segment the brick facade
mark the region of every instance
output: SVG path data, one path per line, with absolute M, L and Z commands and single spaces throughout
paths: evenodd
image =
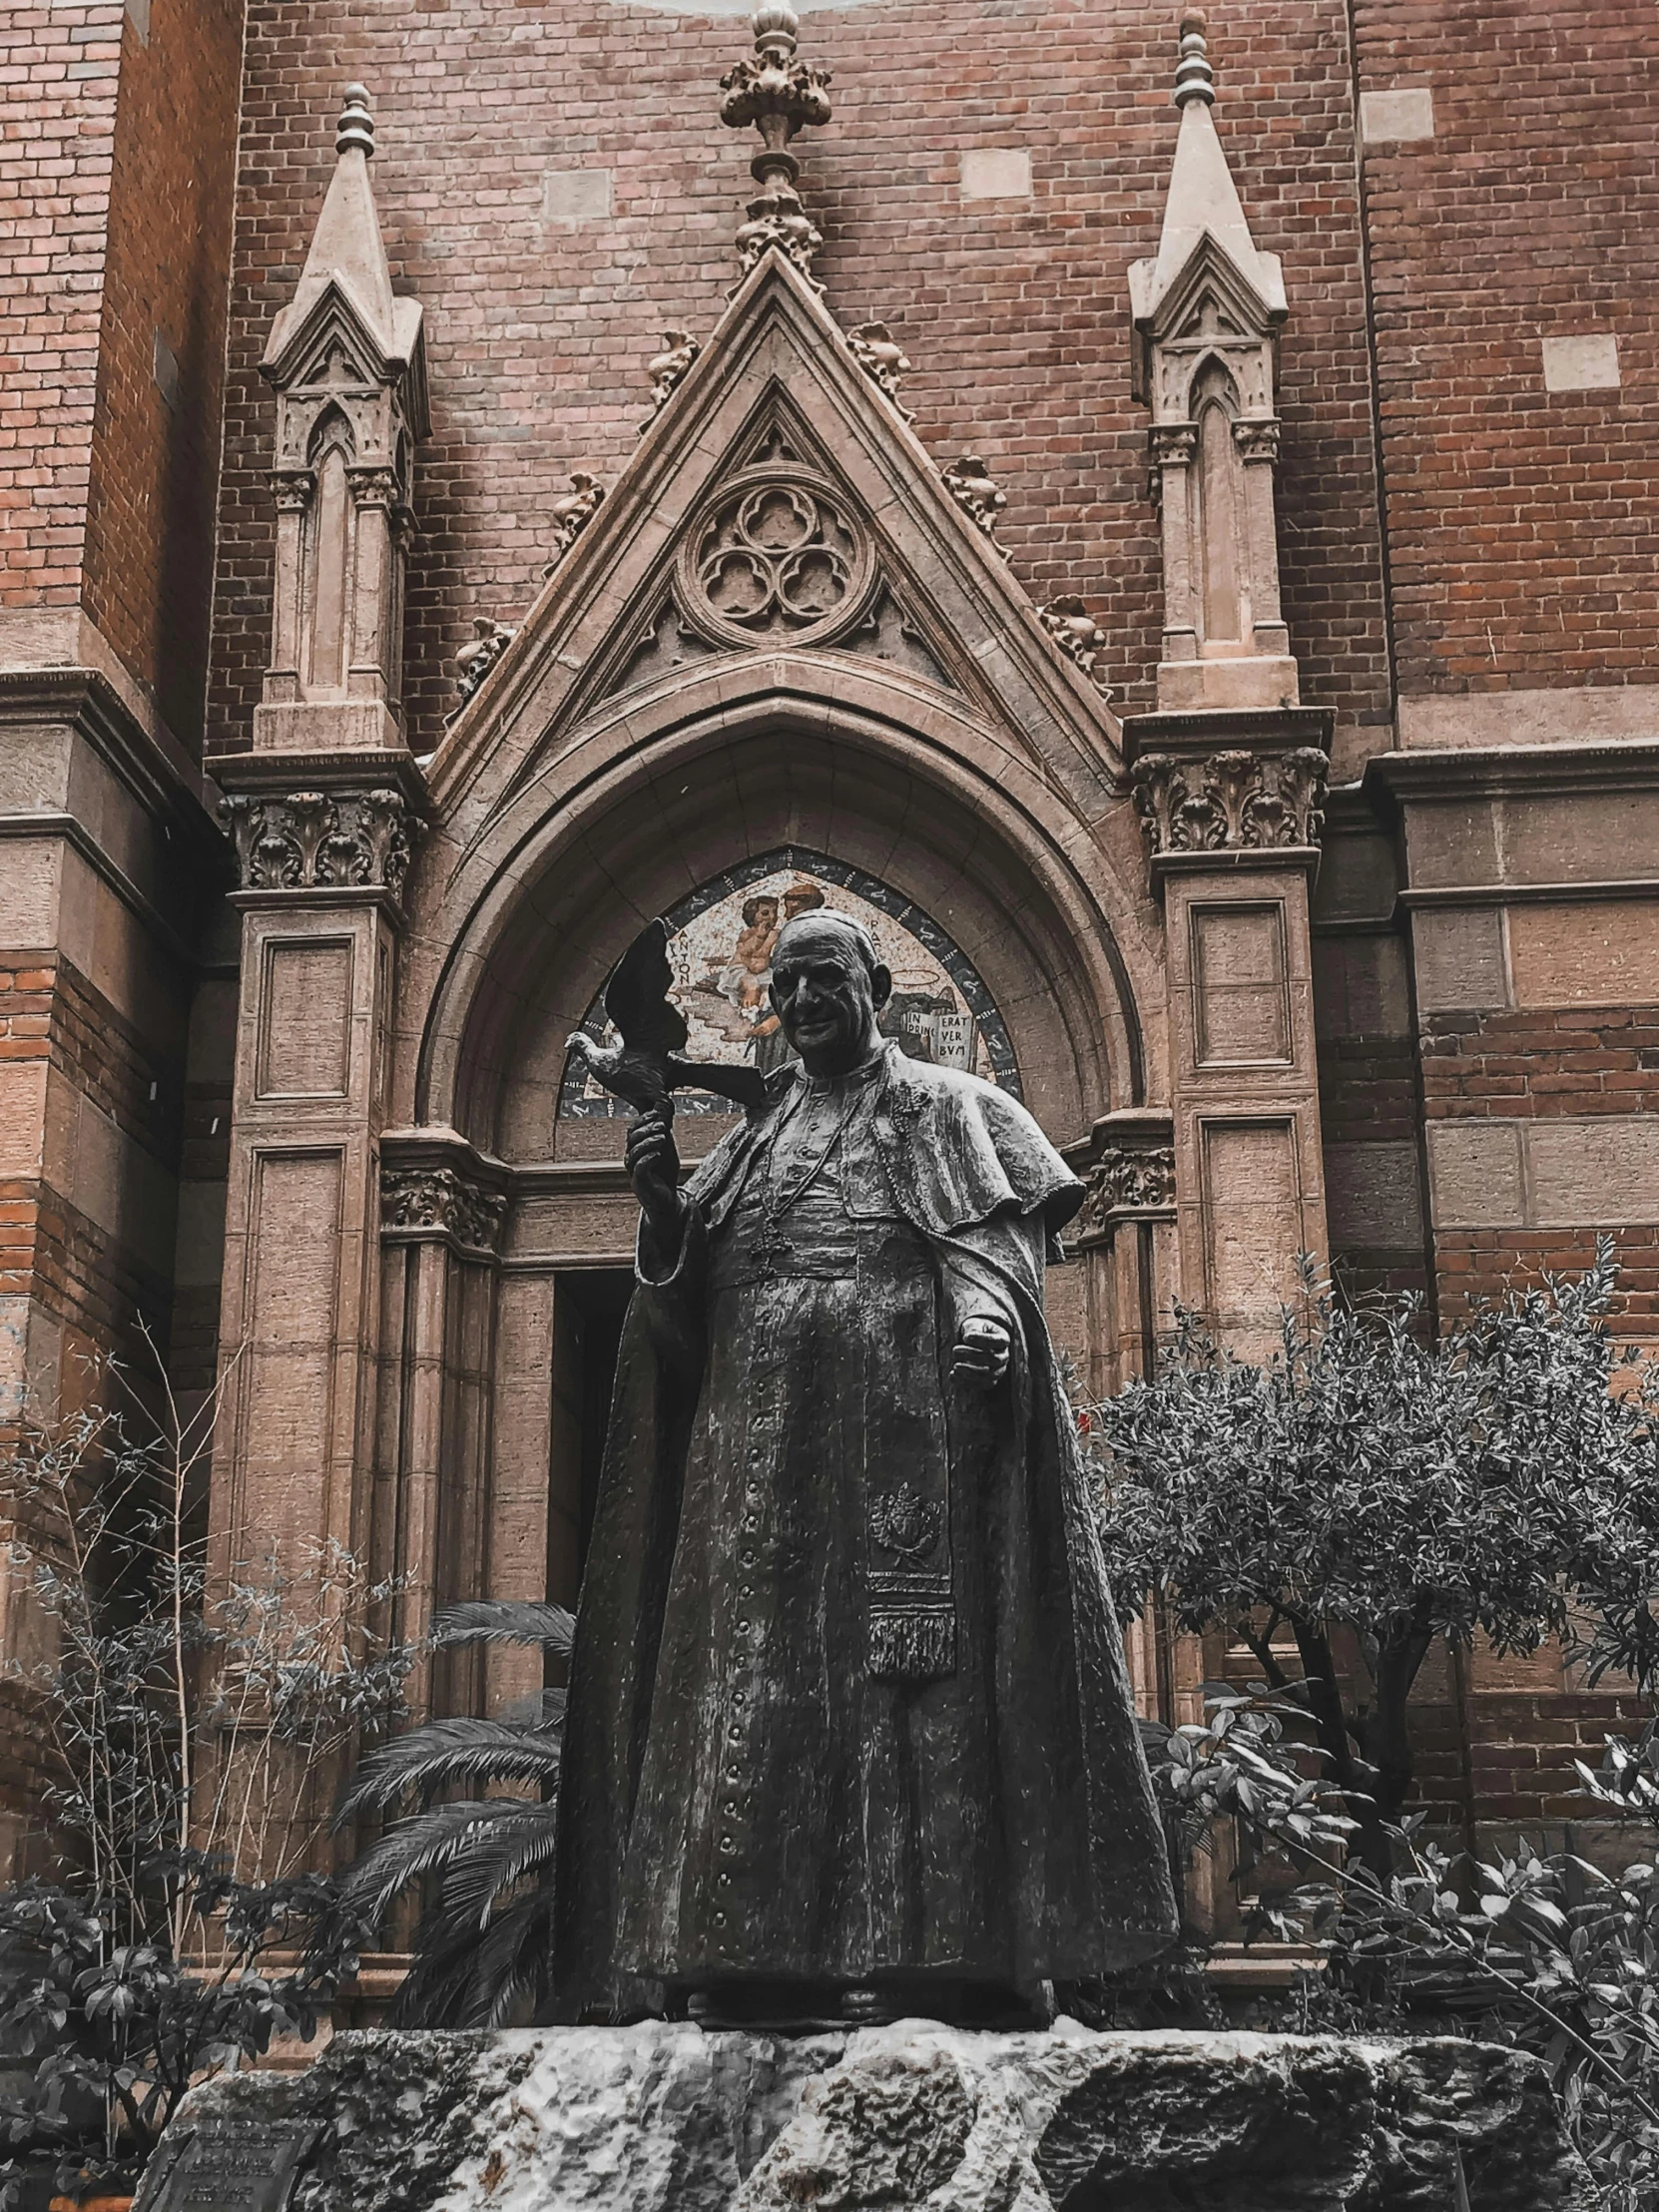
M 0 28 L 0 1313 L 10 1392 L 152 1323 L 186 1392 L 212 1387 L 223 1313 L 299 1312 L 357 1394 L 315 1450 L 329 1530 L 373 1546 L 461 1451 L 468 1573 L 532 1594 L 571 1569 L 575 1499 L 537 1471 L 576 1449 L 546 1409 L 545 1371 L 579 1309 L 525 1259 L 495 1308 L 454 1248 L 374 1247 L 380 1138 L 422 1124 L 446 1053 L 466 1061 L 432 1127 L 527 1176 L 527 1209 L 572 1192 L 560 1260 L 626 1257 L 613 1128 L 548 1135 L 562 1049 L 630 918 L 805 828 L 983 945 L 1055 1135 L 1083 1165 L 1167 1151 L 1177 1199 L 1104 1231 L 1055 1295 L 1090 1374 L 1122 1375 L 1146 1354 L 1172 1291 L 1224 1301 L 1217 1251 L 1255 1274 L 1260 1189 L 1282 1252 L 1320 1222 L 1346 1289 L 1423 1292 L 1428 1325 L 1545 1268 L 1579 1268 L 1608 1229 L 1626 1266 L 1621 1329 L 1659 1335 L 1659 604 L 1648 539 L 1659 463 L 1651 196 L 1659 29 L 1604 0 L 1235 0 L 1210 12 L 1217 128 L 1257 250 L 1282 258 L 1289 315 L 1275 353 L 1277 564 L 1302 710 L 1330 736 L 1333 780 L 1317 876 L 1258 851 L 1207 876 L 1148 866 L 1129 799 L 1136 751 L 1265 745 L 1276 709 L 1210 735 L 1156 721 L 1166 579 L 1143 404 L 1130 391 L 1129 268 L 1156 254 L 1177 131 L 1165 0 L 845 5 L 807 14 L 803 50 L 834 72 L 834 120 L 797 142 L 828 307 L 843 328 L 881 316 L 913 362 L 902 396 L 933 462 L 975 451 L 1008 496 L 995 538 L 1033 602 L 1077 594 L 1101 629 L 1112 708 L 1069 753 L 1034 709 L 986 772 L 965 737 L 992 654 L 1022 639 L 1018 609 L 963 645 L 957 700 L 888 757 L 837 751 L 810 717 L 780 746 L 732 705 L 721 751 L 592 817 L 477 960 L 496 996 L 450 1031 L 446 976 L 475 957 L 443 902 L 488 841 L 510 735 L 527 760 L 564 706 L 456 711 L 455 658 L 481 616 L 518 625 L 540 592 L 553 504 L 581 468 L 626 498 L 665 328 L 710 340 L 732 290 L 750 148 L 719 124 L 717 82 L 747 43 L 742 16 L 380 0 L 53 1 Z M 213 804 L 346 793 L 350 760 L 255 746 L 254 715 L 273 655 L 276 397 L 258 367 L 312 246 L 346 80 L 372 90 L 374 203 L 394 290 L 421 302 L 433 431 L 415 453 L 403 636 L 406 751 L 387 739 L 375 771 L 422 820 L 407 914 L 384 882 L 333 912 L 321 876 L 236 913 Z M 1567 1683 L 1552 1655 L 1424 1677 L 1424 1782 L 1447 1826 L 1565 1818 L 1570 1752 L 1622 1709 Z M 238 966 L 244 932 L 339 970 L 352 1092 L 266 1092 L 265 982 Z M 1205 1063 L 1199 935 L 1226 904 L 1277 916 L 1284 1046 Z M 253 1251 L 267 1142 L 349 1151 L 351 1181 L 304 1202 L 351 1260 L 326 1286 L 278 1267 L 262 1293 Z M 601 783 L 676 734 L 642 715 L 604 757 Z M 1294 1136 L 1212 1158 L 1216 1129 L 1252 1118 Z M 552 813 L 587 805 L 581 778 L 546 764 Z M 941 605 L 966 555 L 914 561 Z M 480 912 L 522 864 L 515 845 L 475 893 Z M 924 776 L 928 752 L 960 755 L 947 800 Z
M 7 128 L 0 142 L 0 371 L 5 383 L 5 419 L 0 428 L 0 543 L 4 548 L 2 605 L 19 610 L 73 603 L 81 581 L 99 355 L 99 331 L 124 11 L 120 0 L 98 0 L 98 4 L 10 8 L 0 31 Z
M 406 649 L 412 749 L 429 751 L 455 701 L 451 664 L 477 613 L 518 620 L 549 552 L 541 516 L 578 466 L 612 479 L 650 408 L 645 368 L 670 323 L 707 336 L 736 276 L 730 242 L 747 185 L 747 153 L 718 122 L 715 84 L 744 44 L 742 19 L 673 16 L 647 39 L 631 11 L 604 8 L 580 21 L 510 5 L 295 12 L 257 2 L 250 10 L 211 724 L 216 750 L 244 744 L 269 640 L 274 517 L 266 483 L 274 406 L 254 371 L 275 313 L 292 294 L 330 165 L 328 136 L 345 48 L 377 99 L 375 192 L 395 283 L 429 303 L 434 434 L 419 456 Z M 804 189 L 827 240 L 817 271 L 843 322 L 885 317 L 915 365 L 904 390 L 922 440 L 940 461 L 976 450 L 1009 495 L 998 537 L 1034 598 L 1082 593 L 1111 639 L 1105 671 L 1126 709 L 1150 706 L 1160 581 L 1142 411 L 1128 393 L 1127 267 L 1154 249 L 1173 136 L 1169 17 L 1143 0 L 1100 0 L 1022 33 L 1001 10 L 956 0 L 942 10 L 874 7 L 810 17 L 811 51 L 834 70 L 837 120 L 804 150 Z M 1354 146 L 1343 10 L 1326 0 L 1256 0 L 1232 12 L 1219 62 L 1229 148 L 1260 244 L 1283 255 L 1295 319 L 1283 356 L 1284 599 L 1306 678 L 1346 728 L 1387 719 Z M 959 183 L 964 152 L 997 146 L 1030 151 L 1030 199 L 967 200 Z M 543 222 L 548 172 L 607 172 L 611 215 L 574 223 Z
M 1596 0 L 1497 0 L 1453 11 L 1418 0 L 1355 0 L 1358 81 L 1362 94 L 1411 87 L 1432 93 L 1432 136 L 1368 145 L 1364 168 L 1397 678 L 1407 693 L 1482 693 L 1541 687 L 1653 683 L 1659 660 L 1659 600 L 1649 559 L 1656 427 L 1659 423 L 1659 242 L 1641 215 L 1659 172 L 1650 113 L 1659 82 L 1659 24 Z M 1548 390 L 1542 365 L 1545 341 L 1590 333 L 1616 341 L 1618 386 Z

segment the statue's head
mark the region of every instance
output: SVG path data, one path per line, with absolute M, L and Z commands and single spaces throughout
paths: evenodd
M 785 922 L 773 954 L 771 1000 L 786 1035 L 811 1075 L 832 1075 L 846 1072 L 866 1057 L 878 1037 L 877 1014 L 890 995 L 893 983 L 867 931 L 850 916 L 823 906 Z

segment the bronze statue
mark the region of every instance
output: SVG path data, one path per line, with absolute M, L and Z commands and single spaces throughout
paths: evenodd
M 775 952 L 771 999 L 800 1062 L 773 1073 L 763 1098 L 681 1187 L 669 1085 L 627 1076 L 639 1102 L 626 1159 L 642 1211 L 636 1267 L 572 1662 L 562 1799 L 556 1972 L 562 2016 L 616 2017 L 683 2005 L 708 2020 L 870 2019 L 914 2010 L 967 2022 L 1034 2017 L 1044 1982 L 1089 1979 L 1162 1949 L 1176 1931 L 1167 1867 L 1075 1435 L 1042 1315 L 1045 1258 L 1083 1191 L 1020 1104 L 979 1078 L 910 1060 L 876 1026 L 892 981 L 859 923 L 824 908 L 786 923 Z M 621 992 L 612 1018 L 665 1059 L 684 1040 Z

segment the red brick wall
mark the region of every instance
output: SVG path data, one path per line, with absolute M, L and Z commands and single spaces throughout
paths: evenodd
M 152 0 L 148 47 L 127 30 L 115 147 L 97 386 L 97 413 L 86 554 L 87 608 L 130 669 L 156 691 L 161 712 L 184 742 L 199 745 L 207 655 L 242 36 L 242 0 Z M 177 400 L 170 406 L 156 379 L 155 333 L 159 328 L 178 363 Z
M 241 38 L 241 0 L 153 0 L 148 48 L 116 0 L 53 0 L 53 5 L 0 10 L 0 92 L 7 116 L 0 161 L 0 610 L 85 605 L 133 674 L 156 691 L 163 713 L 184 741 L 199 740 L 207 647 Z M 176 410 L 165 402 L 153 374 L 155 329 L 162 328 L 181 369 Z
M 78 598 L 91 453 L 100 305 L 123 17 L 122 0 L 51 0 L 51 5 L 14 5 L 0 12 L 0 93 L 7 125 L 0 137 L 0 608 L 70 605 Z
M 142 1034 L 60 953 L 49 951 L 6 955 L 0 970 L 0 1060 L 44 1061 L 95 1109 L 171 1168 L 178 1162 L 181 1134 L 180 1038 Z M 37 1176 L 0 1179 L 0 1296 L 29 1296 L 67 1327 L 72 1350 L 122 1353 L 148 1364 L 132 1332 L 142 1317 L 158 1344 L 166 1345 L 170 1287 L 73 1203 L 74 1195 Z
M 1659 479 L 1659 236 L 1648 216 L 1659 175 L 1659 16 L 1604 0 L 1353 0 L 1362 89 L 1430 88 L 1435 137 L 1368 150 L 1365 166 L 1399 685 L 1409 693 L 1659 681 L 1659 597 L 1650 526 Z M 1543 385 L 1540 338 L 1605 331 L 1617 335 L 1623 388 L 1551 393 Z
M 435 434 L 418 458 L 408 666 L 413 745 L 430 748 L 455 701 L 449 664 L 478 612 L 512 620 L 526 607 L 548 548 L 543 513 L 577 465 L 614 479 L 649 404 L 643 367 L 674 320 L 706 338 L 731 285 L 753 136 L 721 128 L 716 80 L 749 43 L 745 18 L 652 17 L 602 4 L 574 13 L 489 0 L 409 9 L 387 0 L 255 1 L 250 11 L 211 736 L 216 748 L 244 742 L 270 639 L 272 402 L 254 371 L 275 311 L 291 296 L 332 162 L 332 127 L 343 81 L 358 75 L 372 88 L 381 149 L 372 173 L 395 278 L 426 306 Z M 936 458 L 980 450 L 1010 495 L 1000 535 L 1033 596 L 1082 592 L 1112 638 L 1109 674 L 1126 709 L 1149 707 L 1161 612 L 1154 516 L 1146 497 L 1145 417 L 1128 392 L 1127 265 L 1154 251 L 1175 138 L 1173 9 L 1163 0 L 1089 0 L 1061 13 L 951 1 L 807 15 L 804 50 L 834 70 L 835 119 L 804 141 L 805 193 L 828 241 L 818 267 L 841 322 L 888 318 L 916 366 L 905 395 Z M 1344 11 L 1334 0 L 1248 0 L 1216 25 L 1220 128 L 1260 245 L 1283 254 L 1293 312 L 1283 351 L 1285 602 L 1308 697 L 1352 720 L 1386 709 L 1354 147 Z M 574 230 L 539 225 L 542 171 L 588 166 L 615 171 L 613 218 Z M 1035 177 L 1032 202 L 963 202 L 956 188 L 963 149 L 1027 146 Z

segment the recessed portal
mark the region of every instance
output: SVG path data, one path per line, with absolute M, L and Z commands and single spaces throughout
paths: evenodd
M 624 1316 L 633 1287 L 633 1273 L 623 1268 L 566 1269 L 555 1276 L 547 1593 L 556 1602 L 575 1604 L 595 1509 Z

